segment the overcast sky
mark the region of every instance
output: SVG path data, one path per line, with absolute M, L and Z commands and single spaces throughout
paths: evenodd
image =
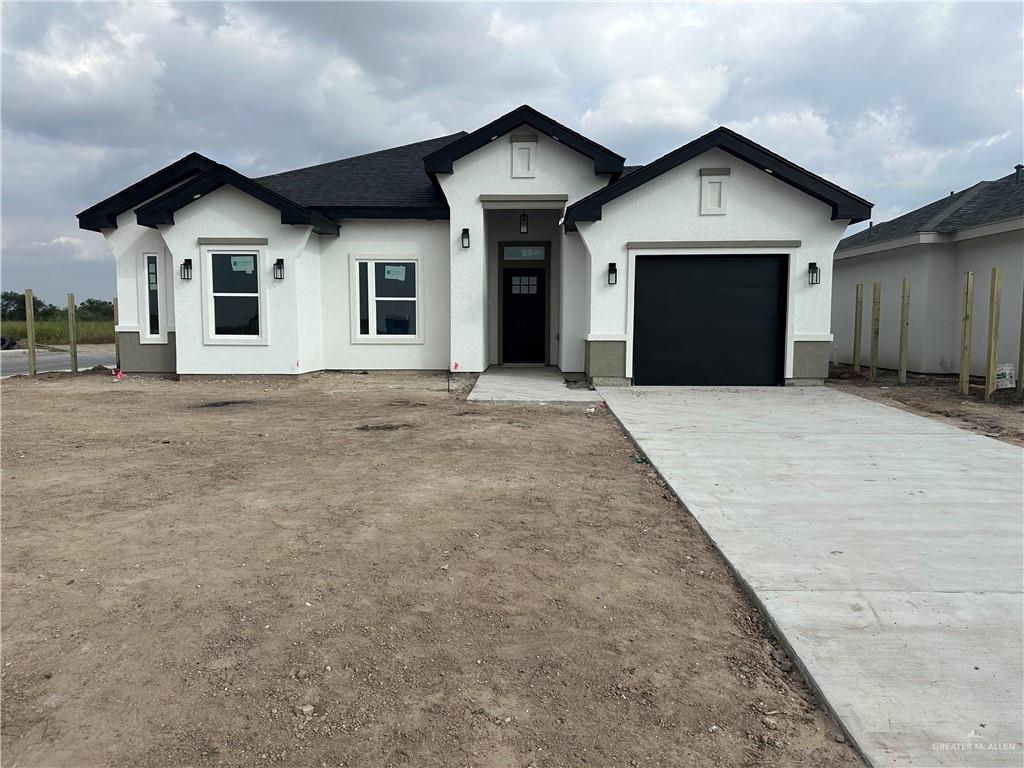
M 4 290 L 32 287 L 45 299 L 60 303 L 65 293 L 110 298 L 114 293 L 113 263 L 101 234 L 78 230 L 74 214 L 190 151 L 198 151 L 249 175 L 261 175 L 477 127 L 525 102 L 627 157 L 628 164 L 644 163 L 722 123 L 875 202 L 874 220 L 884 220 L 981 179 L 1000 178 L 1022 159 L 1022 4 L 993 4 L 620 5 L 616 4 L 232 4 L 132 5 L 87 3 L 4 3 L 2 101 L 2 277 Z

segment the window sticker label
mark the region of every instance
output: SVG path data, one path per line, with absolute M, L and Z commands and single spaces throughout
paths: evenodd
M 384 270 L 384 279 L 389 280 L 405 281 L 406 277 L 406 267 L 403 265 L 385 265 Z
M 231 258 L 231 267 L 233 272 L 243 272 L 247 274 L 252 274 L 255 267 L 254 263 L 255 259 L 253 255 L 241 255 L 237 256 L 233 255 Z

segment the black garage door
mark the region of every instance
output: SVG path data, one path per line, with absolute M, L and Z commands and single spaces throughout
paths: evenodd
M 636 263 L 633 358 L 633 382 L 639 385 L 778 385 L 783 381 L 787 256 L 637 256 Z

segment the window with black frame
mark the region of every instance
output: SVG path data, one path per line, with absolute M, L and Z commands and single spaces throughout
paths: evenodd
M 369 337 L 417 337 L 417 265 L 415 261 L 358 261 L 359 316 L 358 335 Z
M 212 334 L 216 336 L 260 336 L 260 290 L 257 253 L 211 252 L 211 265 L 213 320 Z
M 158 259 L 157 254 L 145 254 L 147 279 L 148 335 L 156 336 L 160 334 L 159 290 Z

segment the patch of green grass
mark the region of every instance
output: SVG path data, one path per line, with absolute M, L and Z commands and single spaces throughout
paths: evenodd
M 114 321 L 78 321 L 77 326 L 77 341 L 82 344 L 99 343 L 114 343 Z M 34 323 L 36 344 L 69 344 L 67 321 L 61 320 L 54 321 L 38 321 Z M 0 334 L 11 336 L 19 340 L 27 339 L 26 321 L 3 321 L 0 325 Z

